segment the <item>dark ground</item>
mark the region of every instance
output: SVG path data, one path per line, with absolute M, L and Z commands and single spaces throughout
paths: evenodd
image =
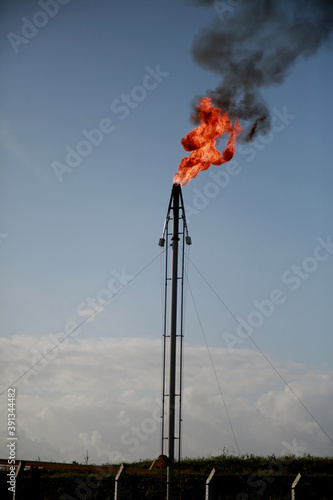
M 285 500 L 291 498 L 291 486 L 298 473 L 301 473 L 301 478 L 295 491 L 297 500 L 333 500 L 333 458 L 308 457 L 257 457 L 253 456 L 237 457 L 223 455 L 218 457 L 195 459 L 184 459 L 181 463 L 181 493 L 178 485 L 175 500 L 205 500 L 206 480 L 214 467 L 216 471 L 212 484 L 212 493 L 211 500 L 246 500 L 250 499 Z M 115 474 L 100 473 L 96 471 L 88 474 L 80 472 L 45 471 L 39 470 L 25 470 L 15 500 L 114 500 Z M 122 499 L 131 500 L 161 500 L 165 498 L 165 471 L 158 470 L 149 476 L 125 475 L 121 484 L 122 490 Z M 7 490 L 7 471 L 1 470 L 0 475 L 0 499 L 13 499 L 12 493 Z M 128 465 L 134 468 L 150 468 L 151 460 Z

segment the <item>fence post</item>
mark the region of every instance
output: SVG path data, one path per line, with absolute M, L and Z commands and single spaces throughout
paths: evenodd
M 25 461 L 20 461 L 17 468 L 15 476 L 15 488 L 13 494 L 13 500 L 20 500 L 21 497 L 20 492 L 19 483 L 20 485 L 20 479 L 24 471 L 25 465 Z
M 212 481 L 216 471 L 214 467 L 206 481 L 206 487 L 205 500 L 212 500 Z
M 125 463 L 122 463 L 119 469 L 115 479 L 115 485 L 114 496 L 114 500 L 121 500 L 121 495 L 122 497 L 121 490 L 121 477 L 124 472 L 125 472 L 126 468 L 127 467 Z
M 291 491 L 291 499 L 294 500 L 295 500 L 296 496 L 295 498 L 295 490 L 296 486 L 298 483 L 301 477 L 301 475 L 299 472 L 295 479 L 293 483 L 292 482 Z

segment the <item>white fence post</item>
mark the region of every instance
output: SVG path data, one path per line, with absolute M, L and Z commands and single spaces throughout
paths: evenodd
M 216 471 L 214 467 L 206 481 L 206 487 L 205 500 L 212 500 L 212 480 L 214 476 Z
M 20 461 L 17 468 L 15 476 L 15 485 L 13 495 L 13 500 L 20 500 L 24 497 L 22 495 L 21 480 L 21 476 L 23 475 L 25 466 L 25 461 Z
M 115 481 L 114 500 L 121 500 L 121 477 L 125 471 L 126 469 L 126 464 L 122 463 L 120 467 L 116 476 Z
M 291 491 L 291 499 L 294 500 L 295 500 L 296 496 L 295 498 L 295 490 L 296 486 L 298 483 L 301 477 L 301 475 L 299 472 L 295 479 L 293 483 L 292 482 Z

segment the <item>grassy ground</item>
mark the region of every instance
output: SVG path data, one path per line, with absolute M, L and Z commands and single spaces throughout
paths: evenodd
M 296 499 L 309 500 L 313 499 L 333 500 L 333 458 L 310 457 L 263 457 L 249 456 L 237 457 L 226 455 L 215 457 L 191 459 L 184 459 L 181 463 L 180 485 L 176 486 L 175 500 L 205 500 L 206 480 L 214 467 L 216 471 L 212 483 L 212 500 L 248 500 L 252 499 L 273 500 L 285 500 L 291 497 L 291 486 L 297 474 L 301 472 L 301 478 L 297 486 Z M 75 473 L 56 471 L 29 470 L 24 472 L 16 500 L 114 500 L 115 475 L 95 471 L 90 473 Z M 165 489 L 166 475 L 165 471 L 157 470 L 154 474 L 147 476 L 125 475 L 121 484 L 122 490 L 122 499 L 131 500 L 161 500 L 165 498 Z M 7 471 L 0 471 L 0 499 L 12 499 L 12 493 L 8 492 Z M 129 467 L 148 469 L 152 461 L 142 461 L 138 463 L 128 464 Z

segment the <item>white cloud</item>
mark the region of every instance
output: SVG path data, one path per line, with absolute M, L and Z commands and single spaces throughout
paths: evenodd
M 118 460 L 130 461 L 146 457 L 153 458 L 160 454 L 160 432 L 161 340 L 134 338 L 101 338 L 97 339 L 74 339 L 66 346 L 53 350 L 53 359 L 45 360 L 16 384 L 18 392 L 17 402 L 18 458 L 64 461 L 82 460 L 87 449 L 92 462 L 99 463 Z M 295 440 L 305 453 L 332 455 L 332 444 L 314 421 L 260 354 L 249 350 L 238 350 L 233 353 L 221 348 L 210 348 L 221 387 L 241 453 L 268 454 L 281 454 L 285 448 L 283 442 L 292 444 Z M 205 347 L 185 346 L 183 406 L 183 456 L 202 456 L 221 454 L 224 448 L 232 452 L 237 451 L 213 370 Z M 333 436 L 333 372 L 321 371 L 290 363 L 284 364 L 274 359 L 274 364 L 306 406 L 329 434 Z M 51 345 L 48 338 L 37 339 L 32 336 L 16 336 L 11 339 L 0 339 L 2 391 L 19 377 L 18 365 L 31 366 L 37 355 Z M 6 437 L 6 393 L 1 397 L 0 432 Z M 0 456 L 6 459 L 6 448 L 3 441 Z

